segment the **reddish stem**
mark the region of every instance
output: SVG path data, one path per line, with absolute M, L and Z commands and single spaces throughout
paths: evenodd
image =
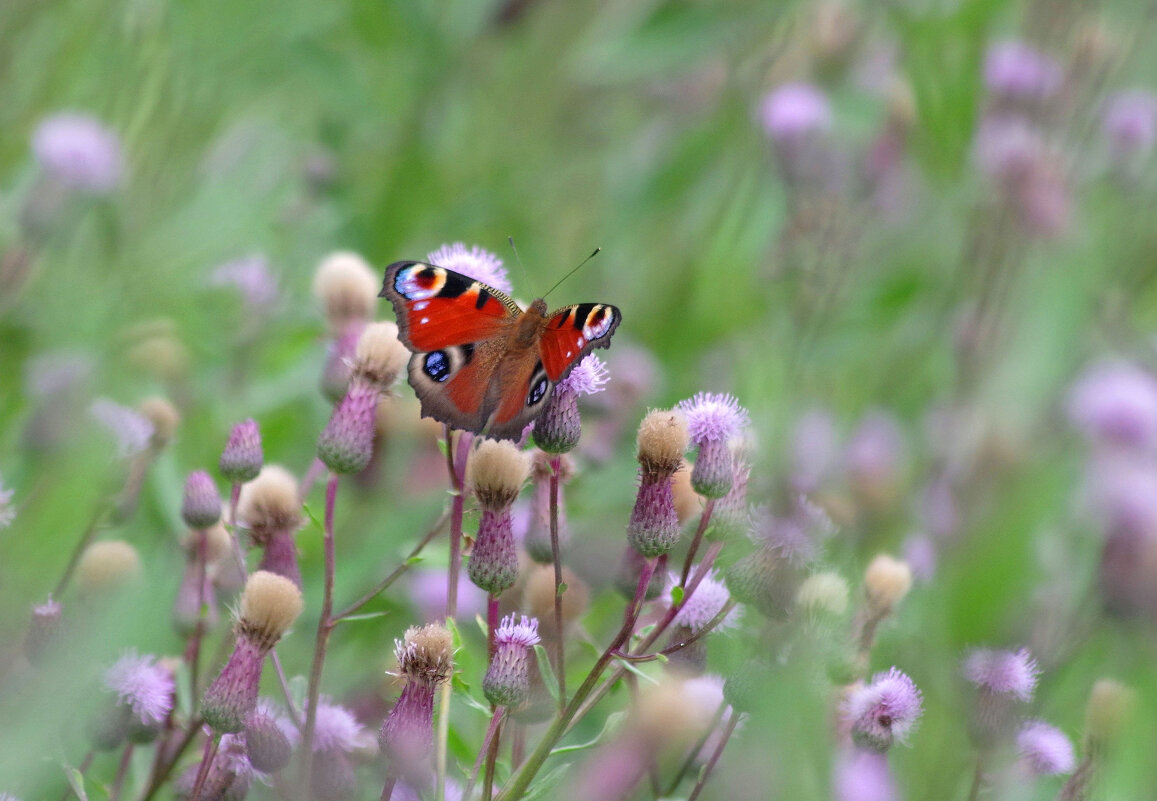
M 565 710 L 567 701 L 565 678 L 565 644 L 563 626 L 562 595 L 562 571 L 559 540 L 559 475 L 561 467 L 561 457 L 553 454 L 550 458 L 549 499 L 550 532 L 554 577 L 554 614 L 556 635 L 554 645 L 554 667 L 558 684 L 559 696 L 559 711 L 561 715 Z

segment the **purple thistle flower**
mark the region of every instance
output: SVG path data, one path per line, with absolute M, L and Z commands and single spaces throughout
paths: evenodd
M 1061 87 L 1064 76 L 1063 68 L 1056 60 L 1025 43 L 1014 39 L 991 44 L 985 56 L 983 72 L 987 89 L 994 94 L 1008 98 L 1028 101 L 1043 100 L 1055 94 Z
M 233 426 L 219 462 L 219 471 L 224 478 L 233 483 L 243 483 L 255 479 L 263 465 L 263 454 L 260 430 L 255 420 L 249 418 Z
M 1157 380 L 1146 371 L 1128 362 L 1103 362 L 1087 369 L 1074 384 L 1069 394 L 1067 408 L 1070 419 L 1091 439 L 1099 443 L 1116 445 L 1127 448 L 1148 450 L 1157 444 Z
M 494 654 L 483 681 L 483 691 L 488 701 L 496 706 L 513 707 L 523 703 L 528 697 L 530 688 L 529 683 L 530 649 L 540 642 L 537 619 L 524 616 L 517 623 L 514 615 L 509 615 L 502 620 L 494 635 Z
M 895 493 L 905 458 L 905 442 L 903 432 L 898 421 L 890 413 L 880 410 L 874 410 L 865 415 L 848 442 L 845 454 L 845 464 L 853 487 L 861 498 L 872 506 L 881 506 L 890 503 Z
M 831 124 L 831 109 L 828 99 L 821 90 L 808 83 L 789 83 L 778 87 L 765 96 L 760 107 L 760 119 L 767 134 L 776 142 L 793 141 L 817 133 L 827 132 Z
M 90 405 L 90 414 L 114 436 L 117 442 L 117 450 L 119 458 L 129 458 L 143 452 L 148 448 L 154 429 L 152 422 L 139 412 L 116 403 L 106 398 L 98 398 Z
M 275 279 L 270 271 L 268 260 L 264 254 L 257 253 L 222 264 L 213 270 L 209 278 L 209 285 L 215 287 L 233 287 L 238 290 L 250 311 L 261 313 L 266 312 L 276 302 L 278 295 L 278 287 Z
M 898 801 L 899 796 L 889 770 L 886 757 L 882 754 L 856 748 L 852 748 L 842 753 L 836 760 L 833 782 L 833 798 L 837 801 Z
M 12 503 L 12 499 L 14 495 L 14 489 L 4 487 L 2 477 L 0 477 L 0 530 L 9 527 L 16 517 L 16 511 L 15 507 Z
M 692 633 L 698 633 L 719 613 L 731 598 L 730 594 L 722 581 L 718 578 L 715 569 L 710 569 L 705 575 L 691 596 L 686 598 L 672 621 L 674 625 L 688 629 Z M 714 631 L 721 631 L 733 628 L 738 625 L 742 610 L 737 605 L 715 627 Z M 669 576 L 670 587 L 679 583 L 679 576 L 673 572 Z
M 76 113 L 60 113 L 44 119 L 33 134 L 32 147 L 36 159 L 49 175 L 70 188 L 94 194 L 106 194 L 118 186 L 122 178 L 123 160 L 120 141 L 115 134 L 92 116 Z
M 473 246 L 468 250 L 464 243 L 456 242 L 442 247 L 427 254 L 427 261 L 435 265 L 456 271 L 508 294 L 512 293 L 512 287 L 503 265 L 503 261 L 494 254 L 478 246 Z
M 1076 761 L 1072 744 L 1066 735 L 1057 728 L 1042 721 L 1027 721 L 1020 729 L 1016 737 L 1016 745 L 1019 756 L 1032 772 L 1038 775 L 1054 775 L 1071 773 L 1076 768 Z
M 592 353 L 583 358 L 572 370 L 570 374 L 558 384 L 555 390 L 557 394 L 561 389 L 579 396 L 587 396 L 596 394 L 603 391 L 610 378 L 607 366 L 600 357 Z
M 1116 94 L 1108 100 L 1102 121 L 1102 129 L 1115 155 L 1121 158 L 1129 158 L 1148 153 L 1157 139 L 1157 96 L 1148 90 L 1134 89 Z
M 1015 651 L 1005 651 L 986 649 L 973 649 L 966 657 L 963 664 L 964 677 L 983 691 L 1025 702 L 1031 701 L 1038 679 L 1040 669 L 1026 647 Z
M 728 444 L 749 422 L 748 413 L 733 396 L 725 394 L 699 393 L 689 400 L 680 401 L 677 408 L 683 412 L 687 420 L 689 439 L 699 449 L 691 477 L 692 487 L 701 495 L 711 498 L 722 498 L 730 489 L 733 475 L 733 458 Z
M 318 703 L 313 744 L 313 751 L 335 751 L 350 753 L 356 750 L 363 741 L 365 730 L 358 722 L 352 712 L 327 700 Z
M 105 671 L 104 682 L 106 687 L 117 694 L 120 704 L 129 708 L 134 716 L 132 723 L 136 727 L 155 730 L 161 725 L 172 709 L 175 686 L 173 675 L 169 670 L 156 663 L 156 656 L 139 656 L 131 650 Z
M 859 747 L 879 753 L 884 753 L 895 743 L 904 742 L 922 713 L 922 695 L 910 677 L 894 667 L 887 672 L 875 674 L 869 684 L 854 689 L 848 697 L 843 711 L 845 719 L 850 722 L 852 738 Z
M 221 499 L 213 479 L 206 471 L 198 470 L 189 474 L 185 484 L 181 514 L 185 523 L 192 529 L 209 529 L 221 519 Z
M 581 424 L 577 402 L 580 396 L 596 394 L 602 392 L 608 380 L 607 367 L 597 355 L 590 354 L 577 364 L 567 377 L 560 381 L 547 401 L 544 410 L 534 423 L 532 435 L 535 442 L 543 451 L 555 454 L 568 452 L 577 445 L 581 435 Z

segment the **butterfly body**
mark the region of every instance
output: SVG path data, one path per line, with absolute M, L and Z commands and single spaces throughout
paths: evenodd
M 381 295 L 391 300 L 397 316 L 401 341 L 413 352 L 408 369 L 409 380 L 421 402 L 423 416 L 432 417 L 457 429 L 483 433 L 495 439 L 519 439 L 526 426 L 542 412 L 555 387 L 592 348 L 607 346 L 622 317 L 617 308 L 606 304 L 585 303 L 568 306 L 551 313 L 542 299 L 535 300 L 525 311 L 501 291 L 449 269 L 414 261 L 401 261 L 387 266 Z

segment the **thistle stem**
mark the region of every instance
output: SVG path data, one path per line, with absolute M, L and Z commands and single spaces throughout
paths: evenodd
M 689 546 L 688 552 L 685 558 L 680 579 L 680 586 L 685 587 L 688 579 L 693 561 L 704 536 L 714 509 L 716 498 L 709 498 L 706 502 L 697 529 Z
M 563 630 L 562 590 L 562 571 L 559 540 L 559 475 L 561 467 L 561 457 L 556 454 L 550 457 L 549 497 L 550 535 L 554 575 L 554 615 L 556 636 L 554 646 L 554 668 L 558 683 L 559 699 L 559 714 L 565 711 L 567 700 L 565 677 L 565 642 Z
M 462 799 L 469 799 L 476 783 L 482 767 L 483 760 L 490 751 L 491 744 L 494 740 L 506 712 L 506 708 L 500 706 L 495 709 L 492 716 L 481 747 L 472 770 L 469 782 L 462 794 Z
M 725 727 L 719 742 L 700 774 L 694 788 L 689 796 L 687 801 L 696 801 L 699 797 L 706 782 L 719 760 L 722 753 L 738 724 L 739 716 L 734 713 Z
M 208 774 L 209 769 L 216 755 L 218 748 L 220 739 L 220 735 L 215 734 L 206 741 L 202 759 L 194 784 L 189 796 L 189 801 L 198 801 L 199 797 Z

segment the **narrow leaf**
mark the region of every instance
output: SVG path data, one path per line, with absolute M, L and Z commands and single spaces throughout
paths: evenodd
M 545 648 L 540 644 L 534 646 L 536 657 L 541 670 L 545 685 L 552 698 L 557 702 L 559 698 L 559 690 L 557 678 L 554 672 Z
M 374 612 L 351 615 L 342 618 L 337 622 L 358 621 L 374 619 L 386 616 L 389 614 L 389 610 L 383 610 Z
M 589 749 L 600 743 L 605 738 L 619 728 L 627 713 L 623 711 L 618 711 L 608 715 L 600 732 L 592 739 L 583 743 L 558 747 L 551 750 L 551 756 Z

